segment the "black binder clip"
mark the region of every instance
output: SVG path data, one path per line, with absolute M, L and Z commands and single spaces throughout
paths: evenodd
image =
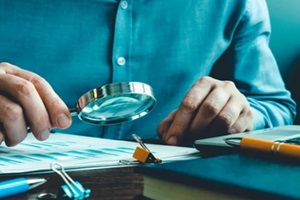
M 158 158 L 156 158 L 146 146 L 139 136 L 135 134 L 132 134 L 133 138 L 141 145 L 141 147 L 137 147 L 134 152 L 133 157 L 134 158 L 140 162 L 143 163 L 160 163 L 162 160 Z
M 74 181 L 65 171 L 63 166 L 59 163 L 58 162 L 55 162 L 51 163 L 51 169 L 55 172 L 60 175 L 66 184 L 62 185 L 57 195 L 57 199 L 61 199 L 64 200 L 64 199 L 81 200 L 86 199 L 90 197 L 91 190 L 89 189 L 85 189 L 78 181 Z M 58 166 L 59 167 L 61 171 L 60 172 L 56 166 Z

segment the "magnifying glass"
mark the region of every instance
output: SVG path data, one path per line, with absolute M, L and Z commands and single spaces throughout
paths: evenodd
M 71 115 L 73 116 L 77 115 L 80 119 L 91 124 L 104 125 L 116 124 L 137 119 L 147 114 L 155 108 L 157 102 L 153 94 L 153 89 L 148 85 L 144 83 L 140 82 L 121 82 L 119 83 L 112 83 L 105 85 L 101 87 L 95 88 L 82 95 L 78 100 L 75 107 L 70 109 Z

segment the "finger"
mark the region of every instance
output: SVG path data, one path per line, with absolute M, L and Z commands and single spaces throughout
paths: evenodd
M 202 102 L 206 97 L 210 91 L 211 89 L 210 78 L 203 78 L 196 82 L 190 90 L 186 95 L 180 105 L 177 111 L 174 119 L 164 138 L 165 142 L 171 145 L 176 145 L 180 143 L 182 139 L 183 135 L 188 129 L 190 125 L 192 120 L 197 112 L 199 107 Z
M 238 100 L 239 98 L 232 97 L 226 104 L 223 108 L 218 115 L 211 124 L 208 131 L 209 136 L 216 136 L 224 134 L 229 133 L 229 131 L 232 126 L 236 121 L 239 117 L 244 107 L 243 104 L 240 103 L 243 102 Z
M 52 127 L 65 128 L 69 127 L 71 124 L 72 119 L 70 115 L 70 113 L 66 105 L 65 104 L 58 96 L 47 81 L 46 81 L 41 77 L 36 74 L 33 73 L 26 70 L 21 69 L 13 65 L 6 63 L 1 63 L 2 68 L 0 68 L 0 74 L 2 69 L 2 73 L 6 73 L 14 75 L 25 79 L 32 83 L 36 89 L 40 97 L 43 102 L 46 109 L 50 117 L 50 119 Z
M 66 105 L 65 104 L 54 91 L 48 82 L 43 79 L 43 78 L 35 76 L 31 76 L 33 77 L 28 77 L 29 81 L 32 82 L 38 92 L 41 99 L 45 106 L 48 113 L 49 114 L 52 127 L 56 127 L 64 129 L 69 127 L 71 124 L 72 119 L 69 111 Z M 25 78 L 27 78 L 26 75 Z
M 217 119 L 220 123 L 219 122 L 221 128 L 228 133 L 232 132 L 230 130 L 235 122 L 239 120 L 239 118 L 243 117 L 244 116 L 243 112 L 247 109 L 250 108 L 249 104 L 244 95 L 240 93 L 240 92 L 236 90 L 236 95 L 232 95 L 229 101 L 221 112 L 218 116 Z
M 227 104 L 230 98 L 230 94 L 222 88 L 216 88 L 211 91 L 211 92 L 203 102 L 200 107 L 190 127 L 189 132 L 189 137 L 192 138 L 205 137 L 209 136 L 208 128 L 213 121 L 215 121 L 215 118 L 220 115 L 221 112 Z
M 216 133 L 224 134 L 225 133 L 231 133 L 242 132 L 246 130 L 246 128 L 251 128 L 247 125 L 251 126 L 253 121 L 252 110 L 251 112 L 250 106 L 247 100 L 244 95 L 240 93 L 237 89 L 232 89 L 233 93 L 232 92 L 231 97 L 220 113 L 216 118 L 212 124 L 210 131 Z
M 245 131 L 249 131 L 253 129 L 253 125 L 254 117 L 253 113 L 251 109 L 244 109 L 240 114 L 236 121 L 234 123 L 230 128 L 228 132 L 231 133 L 240 133 Z
M 157 129 L 157 133 L 160 138 L 164 139 L 167 131 L 168 131 L 168 130 L 174 119 L 176 112 L 177 111 L 175 111 L 171 112 L 158 126 Z
M 40 97 L 32 83 L 22 78 L 13 75 L 7 74 L 0 74 L 0 92 L 7 95 L 11 98 L 17 103 L 21 105 L 26 119 L 30 126 L 32 131 L 36 138 L 40 140 L 44 140 L 48 138 L 50 133 L 51 125 L 49 117 L 46 109 Z M 11 127 L 7 126 L 9 127 L 4 126 L 6 132 L 11 133 L 6 129 Z M 6 124 L 11 124 L 7 121 L 6 119 Z M 7 119 L 10 120 L 10 118 Z
M 4 140 L 5 136 L 4 134 L 4 130 L 1 124 L 0 127 L 0 146 Z
M 5 137 L 5 143 L 9 146 L 13 146 L 19 143 L 24 140 L 27 135 L 25 119 L 24 120 L 23 112 L 22 108 L 20 106 L 4 96 L 0 96 L 0 114 L 1 112 L 0 119 L 1 124 L 0 133 L 0 141 L 3 141 Z

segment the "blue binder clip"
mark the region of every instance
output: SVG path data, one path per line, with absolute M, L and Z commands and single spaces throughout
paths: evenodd
M 55 172 L 60 175 L 66 184 L 62 185 L 57 195 L 57 199 L 64 199 L 81 200 L 86 199 L 90 197 L 91 190 L 89 189 L 85 189 L 78 181 L 74 181 L 65 171 L 63 166 L 59 163 L 58 162 L 55 162 L 51 163 L 51 169 Z M 56 166 L 58 166 L 61 170 L 60 172 Z

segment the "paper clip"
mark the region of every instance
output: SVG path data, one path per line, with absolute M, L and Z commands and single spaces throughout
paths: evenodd
M 138 160 L 139 162 L 144 163 L 160 163 L 161 161 L 161 159 L 155 157 L 151 152 L 146 146 L 139 136 L 135 134 L 132 134 L 133 138 L 141 145 L 141 147 L 137 147 L 134 152 L 133 157 L 134 158 Z
M 74 181 L 65 171 L 63 166 L 60 163 L 56 162 L 52 162 L 51 165 L 51 169 L 55 172 L 60 175 L 66 184 L 62 185 L 57 195 L 57 199 L 66 199 L 79 200 L 86 199 L 90 197 L 91 190 L 83 188 L 83 187 L 78 181 Z M 62 170 L 60 171 L 55 167 L 57 166 Z

